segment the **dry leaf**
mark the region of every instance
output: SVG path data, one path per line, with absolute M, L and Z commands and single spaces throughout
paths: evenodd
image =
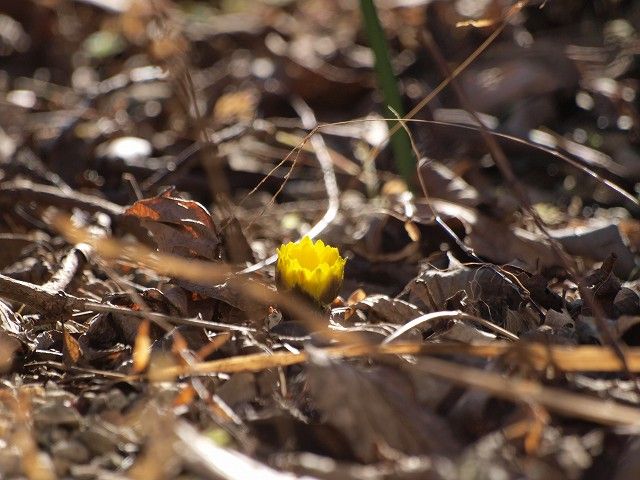
M 67 366 L 77 365 L 83 356 L 83 352 L 77 340 L 68 332 L 66 328 L 63 328 L 63 358 L 64 362 Z
M 365 299 L 367 295 L 365 291 L 363 289 L 359 288 L 354 291 L 351 294 L 348 298 L 346 302 L 349 306 L 353 305 Z
M 459 293 L 463 294 L 461 300 L 467 305 L 471 305 L 476 302 L 481 302 L 490 306 L 495 305 L 508 305 L 515 310 L 522 300 L 515 287 L 491 267 L 482 265 L 474 268 L 459 265 L 446 270 L 429 269 L 418 276 L 409 286 L 409 299 L 411 303 L 419 302 L 425 305 L 429 311 L 447 310 L 448 299 L 459 298 Z M 454 308 L 458 308 L 457 304 Z
M 190 384 L 180 390 L 179 394 L 175 398 L 173 402 L 174 407 L 186 405 L 190 405 L 196 396 L 196 392 L 192 385 Z
M 219 259 L 220 242 L 216 226 L 210 214 L 202 205 L 195 201 L 185 200 L 171 196 L 172 190 L 167 190 L 158 196 L 137 201 L 125 211 L 125 215 L 139 219 L 141 223 L 152 235 L 157 247 L 160 252 L 178 255 L 189 258 L 196 258 L 214 261 Z
M 409 455 L 434 454 L 456 451 L 456 443 L 445 422 L 419 404 L 415 399 L 412 385 L 406 376 L 397 370 L 386 367 L 367 369 L 344 362 L 331 361 L 320 352 L 313 352 L 311 364 L 308 368 L 308 383 L 312 401 L 326 418 L 326 422 L 342 433 L 350 441 L 352 449 L 360 461 L 370 463 L 380 459 L 380 449 L 391 448 Z
M 414 305 L 403 300 L 392 298 L 386 295 L 371 295 L 352 305 L 352 309 L 359 310 L 365 314 L 369 323 L 380 323 L 403 324 L 422 315 L 424 313 Z

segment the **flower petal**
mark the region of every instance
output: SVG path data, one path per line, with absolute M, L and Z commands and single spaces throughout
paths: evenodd
M 278 256 L 277 269 L 279 286 L 288 290 L 296 288 L 321 303 L 330 302 L 337 293 L 342 283 L 346 261 L 340 254 L 337 248 L 326 245 L 323 241 L 319 240 L 314 243 L 309 237 L 305 236 L 299 243 L 290 242 L 282 245 L 277 250 Z

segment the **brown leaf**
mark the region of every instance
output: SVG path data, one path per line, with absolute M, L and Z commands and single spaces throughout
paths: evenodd
M 220 242 L 216 226 L 209 212 L 198 202 L 171 197 L 172 190 L 167 190 L 158 196 L 138 201 L 125 211 L 125 215 L 137 218 L 141 223 L 152 235 L 157 247 L 160 252 L 174 254 L 185 257 L 200 258 L 214 261 L 219 259 L 219 252 Z
M 353 305 L 365 299 L 367 295 L 366 293 L 363 289 L 359 288 L 355 290 L 351 293 L 351 294 L 346 301 L 347 305 Z
M 569 254 L 581 256 L 596 261 L 604 261 L 612 254 L 616 254 L 616 260 L 613 268 L 614 274 L 627 279 L 636 268 L 635 256 L 623 239 L 621 226 L 598 220 L 591 220 L 580 228 L 567 228 L 550 232 L 551 236 L 557 240 Z M 629 233 L 628 227 L 624 232 Z
M 408 302 L 398 299 L 392 298 L 386 295 L 371 295 L 352 305 L 352 308 L 362 311 L 367 317 L 368 323 L 380 323 L 403 324 L 423 314 L 416 306 Z
M 623 286 L 617 293 L 613 302 L 616 314 L 621 315 L 636 315 L 640 314 L 640 297 L 633 289 Z
M 466 182 L 465 180 L 443 164 L 425 158 L 420 161 L 418 171 L 423 188 L 430 197 L 440 198 L 446 200 L 470 207 L 476 207 L 480 201 L 481 196 L 477 190 Z
M 190 383 L 182 389 L 175 398 L 172 405 L 176 406 L 190 405 L 196 397 L 196 392 L 194 388 Z
M 64 328 L 63 331 L 63 359 L 65 364 L 69 366 L 73 365 L 77 365 L 83 356 L 83 352 L 77 340 Z
M 312 353 L 312 362 L 308 370 L 308 383 L 312 399 L 317 407 L 324 415 L 327 423 L 339 431 L 350 440 L 351 447 L 360 461 L 369 463 L 380 459 L 379 450 L 390 447 L 409 455 L 415 455 L 453 452 L 457 446 L 452 434 L 444 422 L 417 402 L 411 383 L 405 375 L 390 367 L 378 367 L 366 370 L 348 363 L 331 361 L 317 353 Z
M 478 256 L 488 259 L 497 264 L 516 264 L 529 271 L 535 271 L 541 268 L 546 268 L 562 264 L 542 234 L 528 231 L 509 224 L 503 219 L 498 219 L 462 205 L 442 200 L 434 200 L 432 204 L 437 212 L 444 217 L 455 217 L 467 227 L 467 243 Z
M 22 348 L 22 343 L 13 336 L 2 331 L 0 331 L 0 374 L 8 373 L 11 369 L 13 365 L 15 353 Z
M 238 219 L 234 214 L 231 202 L 223 196 L 219 196 L 217 203 L 225 218 L 222 222 L 221 234 L 223 238 L 225 258 L 229 263 L 240 264 L 255 263 L 255 258 L 252 249 L 242 229 L 242 227 Z
M 515 287 L 507 282 L 504 277 L 488 266 L 482 266 L 475 268 L 458 265 L 446 270 L 429 269 L 424 272 L 413 281 L 409 287 L 410 294 L 409 299 L 412 303 L 421 302 L 431 311 L 448 310 L 447 300 L 455 298 L 470 306 L 476 303 L 481 302 L 490 306 L 501 305 L 507 305 L 517 309 L 521 299 Z M 450 307 L 458 309 L 459 305 L 454 305 Z M 461 299 L 457 294 L 463 293 Z

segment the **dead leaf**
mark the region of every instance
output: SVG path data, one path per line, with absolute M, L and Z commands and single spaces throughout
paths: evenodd
M 623 286 L 617 293 L 613 301 L 613 305 L 617 315 L 640 315 L 640 296 L 635 291 L 630 288 Z
M 197 258 L 215 261 L 219 259 L 220 253 L 220 242 L 217 228 L 209 212 L 198 202 L 172 197 L 173 190 L 169 189 L 155 197 L 141 200 L 136 202 L 125 211 L 125 215 L 139 219 L 141 224 L 150 232 L 160 252 L 178 255 L 189 258 Z
M 458 265 L 446 270 L 428 269 L 417 277 L 409 286 L 409 301 L 418 305 L 424 305 L 426 311 L 431 312 L 466 307 L 467 313 L 476 314 L 482 303 L 490 308 L 489 309 L 498 313 L 506 307 L 516 310 L 523 299 L 519 294 L 515 285 L 508 283 L 505 277 L 496 272 L 494 268 L 483 265 L 476 267 L 469 267 Z M 448 301 L 455 298 L 461 304 L 448 306 Z
M 457 218 L 467 227 L 467 244 L 478 256 L 488 259 L 497 264 L 516 264 L 529 271 L 534 271 L 555 266 L 562 264 L 542 234 L 514 227 L 501 219 L 497 219 L 470 208 L 444 200 L 435 200 L 431 203 L 440 215 Z M 429 212 L 424 212 L 425 220 L 431 216 Z M 501 248 L 496 248 L 497 244 Z
M 64 328 L 63 331 L 63 358 L 65 365 L 70 366 L 77 365 L 83 356 L 83 352 L 77 340 Z
M 635 256 L 624 241 L 619 226 L 611 223 L 592 219 L 588 224 L 578 228 L 568 228 L 549 232 L 551 236 L 558 241 L 569 254 L 584 257 L 596 261 L 603 261 L 611 254 L 615 254 L 617 258 L 612 271 L 626 280 L 637 267 Z
M 351 294 L 346 301 L 347 305 L 351 306 L 365 299 L 367 295 L 365 291 L 363 289 L 359 288 L 355 290 L 351 293 Z
M 22 348 L 22 343 L 14 337 L 0 330 L 0 374 L 8 373 L 13 366 L 15 353 Z
M 193 386 L 190 384 L 180 390 L 178 394 L 174 399 L 173 403 L 174 407 L 186 405 L 190 405 L 196 396 L 196 392 Z
M 366 316 L 368 323 L 380 323 L 403 324 L 414 318 L 421 316 L 424 313 L 414 305 L 404 300 L 392 298 L 386 295 L 371 295 L 352 305 L 352 309 L 362 311 Z
M 519 336 L 524 333 L 531 331 L 538 327 L 540 323 L 540 318 L 537 313 L 533 311 L 530 307 L 525 306 L 521 306 L 518 310 L 506 309 L 506 316 L 504 325 L 505 329 Z
M 428 196 L 450 201 L 470 207 L 476 207 L 480 201 L 481 196 L 477 190 L 466 182 L 463 178 L 456 174 L 450 169 L 441 163 L 425 158 L 420 161 L 418 171 L 423 188 Z
M 380 449 L 391 448 L 409 455 L 434 454 L 456 451 L 456 442 L 446 423 L 417 402 L 410 380 L 398 371 L 389 367 L 366 369 L 343 362 L 332 361 L 315 351 L 308 369 L 308 383 L 312 401 L 326 418 L 326 422 L 342 433 L 349 441 L 357 459 L 368 464 L 381 458 Z
M 196 353 L 196 358 L 201 361 L 203 360 L 226 344 L 231 338 L 231 332 L 220 332 L 213 337 L 210 342 L 201 347 Z
M 231 124 L 241 122 L 249 122 L 255 117 L 256 109 L 259 98 L 259 93 L 252 89 L 242 89 L 242 90 L 226 93 L 218 98 L 213 109 L 213 121 L 219 124 Z
M 250 245 L 242 229 L 242 227 L 238 219 L 235 215 L 233 205 L 226 197 L 219 195 L 217 201 L 218 208 L 221 210 L 225 218 L 222 222 L 221 234 L 224 246 L 225 259 L 230 263 L 241 265 L 245 265 L 248 263 L 255 263 L 255 258 Z

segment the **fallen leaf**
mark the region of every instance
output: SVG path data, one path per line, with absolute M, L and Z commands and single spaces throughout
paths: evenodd
M 476 313 L 474 308 L 475 304 L 485 304 L 492 310 L 501 309 L 506 306 L 516 310 L 523 299 L 519 294 L 516 286 L 508 282 L 504 276 L 499 274 L 494 268 L 484 265 L 473 267 L 458 265 L 445 270 L 429 269 L 420 274 L 409 286 L 409 301 L 418 305 L 424 305 L 427 312 L 445 310 L 465 306 L 472 309 L 466 313 Z M 463 304 L 448 307 L 448 301 L 455 298 Z
M 215 261 L 220 259 L 220 238 L 215 224 L 209 212 L 198 202 L 172 197 L 170 188 L 158 196 L 137 201 L 125 211 L 125 215 L 139 219 L 140 223 L 150 232 L 160 252 L 178 255 L 189 258 L 197 258 Z
M 416 401 L 410 381 L 403 373 L 389 367 L 379 367 L 368 369 L 345 362 L 332 361 L 319 352 L 313 352 L 308 370 L 308 385 L 313 403 L 326 418 L 326 422 L 342 433 L 350 441 L 352 450 L 360 461 L 370 463 L 381 458 L 380 450 L 391 448 L 409 455 L 440 454 L 456 451 L 456 442 L 446 423 Z
M 77 340 L 64 328 L 63 331 L 63 359 L 65 364 L 69 366 L 77 365 L 83 355 L 83 352 Z

